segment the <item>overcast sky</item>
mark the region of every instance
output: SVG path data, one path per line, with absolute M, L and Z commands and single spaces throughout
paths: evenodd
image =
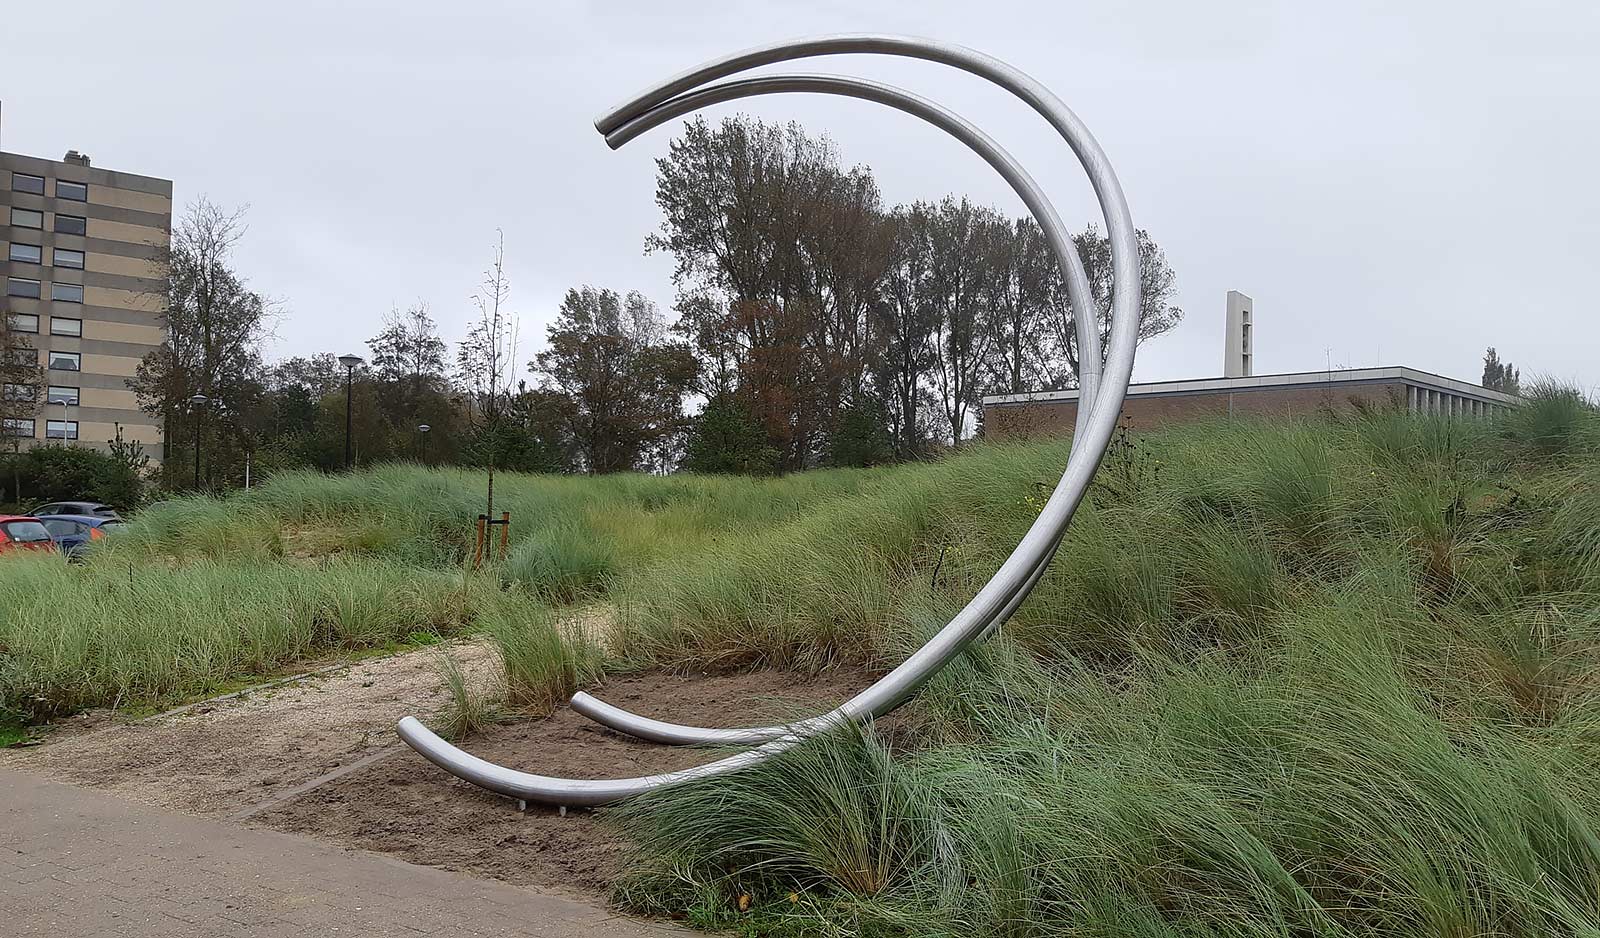
M 643 240 L 658 224 L 652 169 L 672 133 L 666 126 L 613 153 L 591 127 L 594 116 L 645 85 L 711 57 L 772 40 L 832 32 L 887 31 L 953 40 L 994 55 L 1039 78 L 1081 115 L 1112 159 L 1138 225 L 1153 233 L 1177 273 L 1184 324 L 1140 350 L 1136 378 L 1150 380 L 1220 374 L 1225 290 L 1238 289 L 1255 297 L 1257 373 L 1400 364 L 1475 381 L 1488 344 L 1524 369 L 1600 386 L 1600 311 L 1590 287 L 1600 246 L 1600 3 L 1278 3 L 717 3 L 407 2 L 137 3 L 91 0 L 74 4 L 69 24 L 9 13 L 0 69 L 4 150 L 55 158 L 75 147 L 106 168 L 172 178 L 179 205 L 203 195 L 223 205 L 250 205 L 238 268 L 283 310 L 268 357 L 364 349 L 388 309 L 425 299 L 449 339 L 465 333 L 472 293 L 502 227 L 526 361 L 567 288 L 587 283 L 673 301 L 670 258 L 643 255 Z M 829 133 L 847 162 L 870 164 L 889 203 L 961 192 L 1019 215 L 1022 203 L 968 150 L 912 118 L 864 102 L 784 95 L 720 106 Z M 1039 117 L 985 82 L 933 63 L 854 56 L 792 63 L 781 70 L 843 72 L 886 80 L 944 102 L 1000 140 L 1037 176 L 1074 229 L 1097 218 L 1083 174 Z

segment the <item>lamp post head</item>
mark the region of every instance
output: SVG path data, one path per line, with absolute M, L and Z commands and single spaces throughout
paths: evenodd
M 196 407 L 202 406 L 209 402 L 209 398 L 203 394 L 195 394 L 189 398 L 189 404 Z
M 348 370 L 352 370 L 356 367 L 364 363 L 364 359 L 360 356 L 351 354 L 340 355 L 337 360 Z
M 426 433 L 430 431 L 431 427 L 427 424 L 419 424 L 417 430 L 421 433 Z

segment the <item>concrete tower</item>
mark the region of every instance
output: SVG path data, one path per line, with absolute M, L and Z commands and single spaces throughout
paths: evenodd
M 1250 296 L 1230 289 L 1227 294 L 1224 377 L 1248 377 L 1253 375 L 1253 302 Z

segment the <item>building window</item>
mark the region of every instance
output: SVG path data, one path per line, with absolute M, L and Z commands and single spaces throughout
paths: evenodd
M 53 265 L 60 268 L 83 269 L 85 265 L 85 254 L 81 251 L 55 248 L 52 253 Z
M 15 402 L 33 402 L 37 400 L 37 389 L 34 385 L 11 383 L 5 383 L 0 389 L 0 400 Z
M 27 367 L 37 365 L 39 360 L 37 353 L 31 348 L 10 347 L 6 349 L 6 356 L 12 365 Z
M 80 391 L 78 387 L 60 386 L 49 386 L 47 392 L 47 404 L 66 404 L 72 406 L 80 405 Z
M 13 172 L 11 188 L 14 191 L 43 195 L 45 190 L 45 181 L 43 177 Z
M 7 296 L 39 299 L 41 286 L 39 281 L 19 278 L 7 278 Z
M 10 213 L 10 224 L 14 227 L 37 229 L 43 229 L 43 212 L 29 210 L 13 207 Z
M 35 434 L 35 423 L 34 419 L 7 418 L 0 422 L 0 435 L 11 437 L 34 438 Z
M 10 262 L 40 264 L 42 260 L 42 249 L 37 245 L 14 243 L 10 243 L 8 254 Z
M 49 367 L 54 370 L 69 371 L 81 371 L 81 354 L 74 352 L 65 352 L 52 350 L 49 354 Z
M 46 420 L 46 439 L 57 439 L 74 440 L 78 439 L 78 421 Z
M 82 337 L 82 319 L 52 316 L 50 320 L 50 334 L 59 336 Z
M 52 283 L 51 300 L 82 304 L 84 296 L 84 288 L 82 284 L 62 283 Z
M 87 201 L 88 190 L 86 184 L 66 181 L 58 179 L 56 183 L 56 198 L 83 202 Z
M 10 313 L 10 324 L 12 329 L 17 332 L 35 334 L 39 332 L 40 321 L 39 316 L 32 314 Z
M 76 235 L 86 235 L 86 219 L 82 217 L 58 214 L 55 217 L 55 226 L 54 230 L 58 233 Z

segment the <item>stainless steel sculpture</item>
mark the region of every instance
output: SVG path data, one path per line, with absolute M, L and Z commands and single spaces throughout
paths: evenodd
M 440 739 L 413 717 L 404 718 L 397 728 L 402 739 L 435 764 L 476 785 L 518 799 L 567 806 L 605 805 L 659 788 L 740 770 L 796 745 L 810 735 L 851 720 L 872 720 L 897 708 L 967 645 L 1001 625 L 1026 597 L 1047 566 L 1109 443 L 1131 375 L 1140 309 L 1138 259 L 1135 233 L 1121 189 L 1101 149 L 1076 116 L 1046 88 L 1005 63 L 959 45 L 895 36 L 853 35 L 815 38 L 760 47 L 711 62 L 661 83 L 602 116 L 595 125 L 613 149 L 668 120 L 710 105 L 755 95 L 804 91 L 855 97 L 895 107 L 940 127 L 978 153 L 1005 178 L 1029 208 L 1058 255 L 1075 310 L 1095 309 L 1086 277 L 1067 230 L 1043 192 L 1013 158 L 975 126 L 929 100 L 884 84 L 830 75 L 773 75 L 700 86 L 749 69 L 796 58 L 851 53 L 903 55 L 951 65 L 992 81 L 1025 101 L 1056 129 L 1083 165 L 1105 217 L 1114 265 L 1112 327 L 1102 372 L 1097 325 L 1090 316 L 1078 316 L 1081 401 L 1072 450 L 1062 477 L 1034 524 L 992 578 L 955 617 L 907 660 L 834 711 L 783 726 L 716 729 L 666 723 L 624 711 L 582 693 L 573 698 L 573 707 L 605 724 L 639 737 L 670 743 L 760 744 L 757 748 L 695 768 L 654 776 L 605 780 L 555 778 L 517 771 L 479 759 Z

